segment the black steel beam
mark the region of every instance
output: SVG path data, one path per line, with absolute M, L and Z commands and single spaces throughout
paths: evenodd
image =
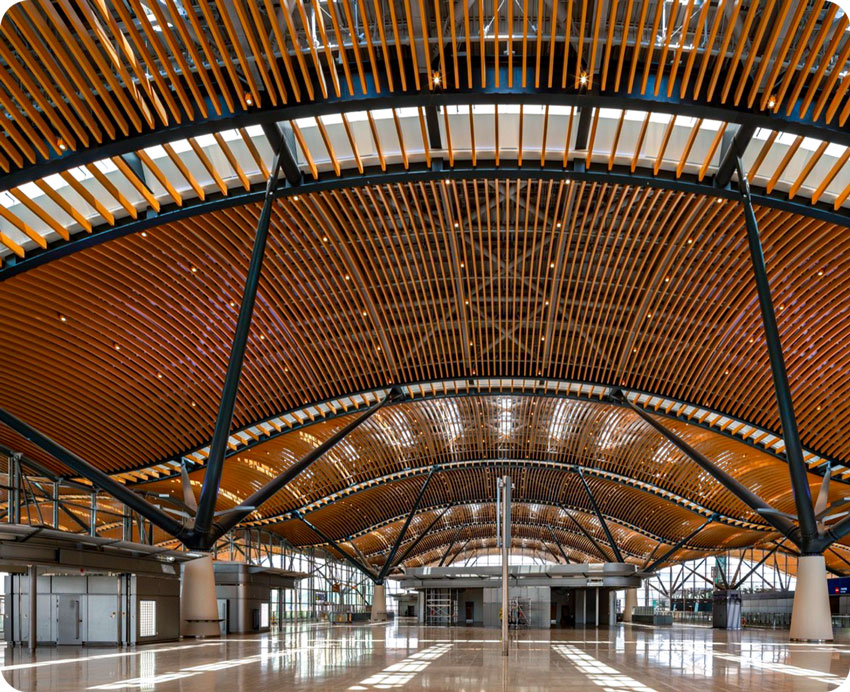
M 726 573 L 722 566 L 721 562 L 716 562 L 716 566 L 719 572 L 723 582 L 724 591 L 730 588 L 730 585 L 726 575 Z
M 303 517 L 299 516 L 298 519 L 303 522 L 306 526 L 320 537 L 323 541 L 329 545 L 346 560 L 350 564 L 367 577 L 374 582 L 375 580 L 375 574 L 368 568 L 360 563 L 338 545 L 336 541 L 327 536 L 319 529 Z
M 732 476 L 718 467 L 706 457 L 691 446 L 676 434 L 664 426 L 646 411 L 635 405 L 618 389 L 611 393 L 614 399 L 625 404 L 688 457 L 740 500 L 763 518 L 781 533 L 795 542 L 796 527 L 792 521 L 775 510 L 766 502 Z
M 586 152 L 591 124 L 593 111 L 592 107 L 583 106 L 579 108 L 579 116 L 576 131 L 576 136 L 574 150 L 578 152 Z
M 691 540 L 707 526 L 715 521 L 716 516 L 712 516 L 705 522 L 689 534 L 676 543 L 660 557 L 654 561 L 651 565 L 641 571 L 648 573 L 652 573 L 659 566 L 671 558 L 670 557 Z
M 451 550 L 454 546 L 462 528 L 463 527 L 459 525 L 448 547 L 440 560 L 438 564 L 439 567 L 442 567 Z
M 299 186 L 303 180 L 303 175 L 297 163 L 294 153 L 295 147 L 294 136 L 290 130 L 286 130 L 278 123 L 263 123 L 262 128 L 273 151 L 280 152 L 280 164 L 281 170 L 289 186 Z
M 147 519 L 170 535 L 180 538 L 185 532 L 185 527 L 131 490 L 94 466 L 7 411 L 0 409 L 0 421 L 67 467 L 89 481 L 96 487 L 108 493 Z
M 572 515 L 565 507 L 560 507 L 566 514 L 569 519 L 578 527 L 581 532 L 592 544 L 605 563 L 609 561 L 608 555 L 604 552 L 599 544 L 595 539 Z
M 277 150 L 267 182 L 263 205 L 259 218 L 234 335 L 217 418 L 208 456 L 204 478 L 195 519 L 194 532 L 203 538 L 210 533 L 217 500 L 237 394 L 242 371 L 245 349 L 249 335 L 262 268 L 281 164 L 281 150 Z
M 808 481 L 808 471 L 803 455 L 782 348 L 761 241 L 748 182 L 740 155 L 736 159 L 738 178 L 738 186 L 744 211 L 748 242 L 753 268 L 777 402 L 786 454 L 799 525 L 799 546 L 803 553 L 821 553 L 823 548 L 812 544 L 819 534 Z
M 610 530 L 581 469 L 579 468 L 577 473 L 587 494 L 593 509 L 610 545 L 617 562 L 624 562 L 623 557 Z
M 714 177 L 714 186 L 722 188 L 729 184 L 732 174 L 736 172 L 737 164 L 737 159 L 743 156 L 757 129 L 753 123 L 748 122 L 740 125 L 732 138 L 728 148 L 723 152 L 720 163 Z
M 210 537 L 213 542 L 223 535 L 264 503 L 310 466 L 383 407 L 401 396 L 401 390 L 392 388 L 385 398 L 368 409 L 355 419 L 346 425 L 321 444 L 306 454 L 280 474 L 250 496 L 239 506 L 220 516 L 213 526 Z
M 443 517 L 450 507 L 447 507 L 439 514 L 435 518 L 419 535 L 397 560 L 393 568 L 404 563 L 405 559 L 412 553 L 423 539 L 430 533 L 433 528 Z
M 429 147 L 432 151 L 438 151 L 442 150 L 443 146 L 440 133 L 438 112 L 436 105 L 431 104 L 424 107 L 429 143 Z
M 360 560 L 363 565 L 368 568 L 370 572 L 373 572 L 373 581 L 377 579 L 378 573 L 377 569 L 372 565 L 368 559 L 351 539 L 349 537 L 349 542 L 356 555 Z
M 405 521 L 387 558 L 385 563 L 379 573 L 376 584 L 383 584 L 386 576 L 392 567 L 397 552 L 405 536 L 411 521 L 416 513 L 429 485 L 437 466 L 432 466 L 417 496 L 413 506 Z
M 763 563 L 778 550 L 786 539 L 784 538 L 780 542 L 775 545 L 770 551 L 766 552 L 764 556 L 742 577 L 733 584 L 732 590 L 738 589 Z M 743 564 L 743 559 L 740 560 L 741 564 Z
M 660 539 L 656 544 L 651 552 L 644 562 L 642 569 L 646 569 L 646 568 L 650 563 L 654 557 L 656 553 L 663 543 Z
M 843 562 L 847 565 L 850 566 L 850 560 L 849 560 L 843 556 L 840 552 L 836 550 L 832 547 L 828 549 L 837 557 Z
M 490 381 L 480 378 L 459 377 L 441 380 L 415 380 L 396 383 L 400 387 L 418 387 L 422 389 L 416 396 L 418 401 L 479 397 L 495 397 L 508 396 L 577 401 L 599 401 L 598 397 L 585 394 L 565 393 L 563 384 L 601 386 L 601 382 L 586 380 L 569 380 L 547 377 L 528 378 L 539 386 L 531 388 L 522 384 L 515 387 L 491 386 Z M 248 422 L 243 429 L 252 428 L 273 418 L 282 417 L 327 404 L 328 412 L 311 420 L 304 416 L 305 422 L 252 438 L 237 449 L 226 453 L 226 458 L 240 454 L 279 436 L 348 414 L 337 402 L 341 400 L 375 392 L 376 388 L 345 391 L 334 397 L 312 401 L 296 408 L 279 410 L 262 418 Z M 730 426 L 720 429 L 682 413 L 666 412 L 666 406 L 655 412 L 661 418 L 680 421 L 692 426 L 740 443 L 787 463 L 785 456 L 776 452 L 773 448 L 749 438 L 734 434 L 729 430 L 739 426 Z M 191 456 L 204 448 L 206 444 L 180 451 L 166 459 L 157 460 L 145 466 L 128 466 L 117 469 L 114 473 L 119 474 L 141 471 L 159 466 L 170 459 Z M 807 449 L 822 458 L 824 463 L 809 470 L 813 473 L 821 475 L 828 464 L 835 466 L 844 462 L 822 450 Z M 699 406 L 694 402 L 665 396 L 656 391 L 629 389 L 630 394 L 660 397 L 683 406 Z M 155 478 L 137 481 L 128 485 L 135 487 L 179 477 L 179 470 L 169 473 L 160 467 Z M 763 428 L 751 420 L 732 418 L 737 421 L 780 437 L 780 432 Z M 709 412 L 731 417 L 727 411 L 700 407 Z M 201 470 L 203 466 L 193 462 L 188 464 L 190 472 Z M 435 383 L 440 385 L 449 384 L 448 390 L 431 391 Z M 847 481 L 834 477 L 833 482 L 850 485 Z M 612 405 L 625 406 L 621 401 L 609 400 Z M 465 388 L 457 390 L 454 383 L 463 383 Z
M 465 550 L 468 544 L 472 541 L 473 537 L 471 536 L 466 540 L 461 547 L 452 557 L 444 566 L 450 566 Z
M 546 542 L 541 539 L 542 544 L 548 551 L 553 557 L 556 564 L 560 563 L 560 558 L 553 548 Z
M 674 171 L 660 171 L 655 175 L 652 169 L 640 168 L 633 171 L 627 166 L 595 167 L 585 170 L 581 160 L 570 164 L 566 169 L 553 163 L 538 167 L 520 166 L 503 159 L 499 166 L 480 161 L 477 167 L 464 167 L 458 161 L 454 168 L 428 167 L 423 163 L 411 163 L 407 170 L 401 165 L 388 165 L 384 171 L 378 166 L 364 169 L 362 174 L 355 169 L 344 171 L 339 177 L 332 173 L 321 173 L 317 180 L 306 179 L 298 186 L 289 186 L 278 191 L 282 195 L 315 193 L 346 188 L 357 188 L 369 185 L 407 183 L 424 183 L 446 179 L 462 181 L 471 179 L 560 181 L 565 180 L 603 184 L 639 186 L 708 196 L 717 199 L 737 199 L 737 193 L 729 188 L 716 188 L 708 178 L 701 181 L 694 175 L 685 174 L 677 178 Z M 255 187 L 246 192 L 232 192 L 227 196 L 211 194 L 203 201 L 186 199 L 182 206 L 164 203 L 156 217 L 120 220 L 113 225 L 103 224 L 89 233 L 78 234 L 70 241 L 59 240 L 49 241 L 46 249 L 32 248 L 23 259 L 9 258 L 0 271 L 0 281 L 73 253 L 114 239 L 201 214 L 263 200 L 263 189 Z M 820 202 L 816 205 L 790 198 L 784 193 L 775 191 L 771 193 L 754 193 L 752 197 L 755 204 L 843 226 L 850 227 L 850 214 L 834 210 L 832 205 Z
M 553 529 L 550 524 L 545 524 L 550 533 L 554 542 L 555 542 L 564 560 L 565 564 L 569 564 L 570 561 L 563 548 L 561 543 L 558 539 Z
M 481 104 L 512 105 L 526 104 L 647 111 L 751 125 L 850 146 L 850 133 L 835 120 L 831 123 L 799 116 L 804 95 L 787 116 L 784 109 L 777 113 L 715 105 L 705 98 L 698 101 L 684 100 L 678 97 L 678 88 L 670 98 L 663 91 L 656 96 L 650 89 L 644 94 L 623 88 L 618 92 L 607 90 L 603 93 L 581 89 L 536 88 L 532 66 L 525 86 L 517 75 L 509 88 L 506 67 L 501 70 L 500 88 L 475 86 L 458 89 L 445 84 L 440 91 L 377 92 L 369 87 L 365 94 L 358 91 L 341 99 L 289 101 L 286 105 L 274 105 L 267 101 L 263 106 L 203 119 L 185 119 L 179 124 L 116 138 L 97 146 L 66 151 L 63 155 L 50 158 L 0 176 L 0 190 L 7 190 L 46 176 L 89 163 L 156 145 L 227 130 L 312 117 L 379 109 L 454 105 L 461 106 Z

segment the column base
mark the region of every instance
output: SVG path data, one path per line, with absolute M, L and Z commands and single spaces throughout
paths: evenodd
M 823 555 L 805 555 L 798 558 L 798 570 L 796 586 L 793 602 L 790 635 L 791 641 L 812 642 L 833 641 L 833 631 L 826 576 L 825 561 Z
M 623 623 L 632 623 L 632 611 L 634 607 L 637 607 L 637 588 L 631 588 L 625 590 L 625 600 L 623 616 Z
M 181 611 L 181 636 L 192 637 L 219 636 L 221 632 L 216 595 L 214 570 L 212 558 L 210 555 L 184 563 L 181 581 L 180 607 Z
M 387 621 L 386 598 L 385 584 L 376 585 L 373 590 L 373 597 L 371 607 L 371 621 L 376 622 Z

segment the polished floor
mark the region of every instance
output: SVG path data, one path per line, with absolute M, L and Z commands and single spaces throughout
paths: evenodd
M 763 630 L 727 632 L 698 627 L 655 628 L 637 625 L 595 629 L 533 630 L 514 632 L 510 657 L 501 657 L 497 631 L 487 629 L 424 627 L 404 621 L 385 625 L 345 625 L 309 624 L 289 627 L 278 634 L 156 645 L 127 650 L 61 647 L 40 649 L 32 659 L 25 650 L 5 648 L 1 670 L 7 683 L 24 692 L 77 692 L 81 690 L 139 690 L 143 692 L 262 692 L 412 690 L 463 692 L 534 692 L 548 690 L 615 692 L 738 690 L 832 691 L 844 682 L 850 670 L 850 636 L 829 645 L 789 644 L 786 632 Z

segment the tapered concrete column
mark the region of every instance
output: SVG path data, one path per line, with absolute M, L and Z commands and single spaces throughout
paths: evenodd
M 825 561 L 823 555 L 806 555 L 798 558 L 798 569 L 796 587 L 793 602 L 790 638 L 796 641 L 831 641 L 833 637 L 832 625 L 826 577 Z
M 215 580 L 212 557 L 207 556 L 184 563 L 181 581 L 181 635 L 186 636 L 205 637 L 203 636 L 218 636 L 221 630 L 218 620 L 218 612 L 215 587 Z
M 638 596 L 636 588 L 625 589 L 625 602 L 623 616 L 623 622 L 628 623 L 632 622 L 632 612 L 633 608 L 637 607 Z
M 371 622 L 385 621 L 387 618 L 385 584 L 374 584 L 372 603 L 371 606 Z

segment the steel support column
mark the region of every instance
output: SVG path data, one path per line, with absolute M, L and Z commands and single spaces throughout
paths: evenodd
M 259 218 L 234 335 L 217 418 L 207 460 L 206 469 L 196 515 L 194 533 L 203 539 L 211 530 L 229 436 L 241 376 L 245 350 L 250 330 L 262 269 L 281 162 L 281 149 L 277 149 L 266 186 L 263 205 Z
M 617 562 L 624 562 L 622 555 L 617 546 L 592 492 L 580 468 L 577 473 L 589 498 L 592 507 L 611 547 Z
M 505 476 L 501 479 L 502 497 L 502 528 L 501 532 L 502 540 L 502 564 L 501 575 L 502 579 L 501 590 L 502 609 L 501 628 L 502 655 L 507 656 L 509 652 L 509 638 L 508 634 L 510 606 L 509 589 L 509 574 L 511 531 L 511 476 Z
M 795 416 L 790 388 L 786 370 L 761 240 L 755 215 L 748 182 L 740 155 L 736 159 L 739 189 L 746 223 L 748 243 L 753 267 L 773 380 L 799 525 L 799 546 L 804 554 L 819 553 L 823 550 L 812 543 L 818 536 L 818 532 L 804 458 Z

